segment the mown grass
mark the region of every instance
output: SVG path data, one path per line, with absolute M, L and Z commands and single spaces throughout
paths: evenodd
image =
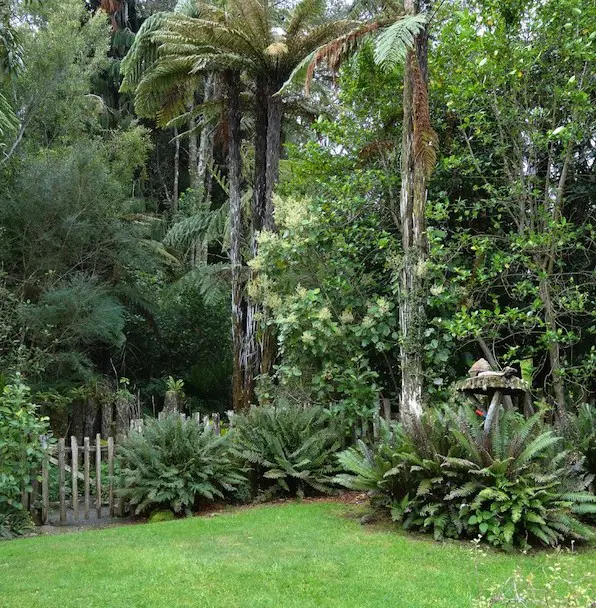
M 483 556 L 465 543 L 439 543 L 399 533 L 389 526 L 362 526 L 348 513 L 351 507 L 337 503 L 314 503 L 270 505 L 232 511 L 212 517 L 199 517 L 171 522 L 131 526 L 17 540 L 0 543 L 0 607 L 36 608 L 247 607 L 399 607 L 466 607 L 488 587 L 507 580 L 518 566 L 524 574 L 534 573 L 539 580 L 555 559 L 564 569 L 582 577 L 595 569 L 596 554 L 593 550 L 572 554 L 523 556 L 489 552 Z

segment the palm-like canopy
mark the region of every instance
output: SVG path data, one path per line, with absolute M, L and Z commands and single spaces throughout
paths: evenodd
M 240 71 L 250 80 L 266 83 L 270 94 L 277 92 L 299 64 L 320 46 L 355 28 L 355 22 L 344 20 L 324 22 L 325 0 L 302 0 L 287 18 L 282 19 L 260 0 L 228 0 L 224 9 L 210 4 L 188 0 L 180 3 L 176 13 L 156 13 L 143 24 L 131 49 L 122 66 L 124 77 L 122 88 L 134 93 L 137 112 L 144 116 L 156 116 L 162 125 L 184 112 L 203 72 L 231 69 Z
M 352 30 L 357 22 L 343 20 L 325 21 L 326 0 L 303 0 L 289 13 L 273 10 L 265 0 L 226 0 L 224 7 L 191 0 L 180 0 L 175 13 L 158 13 L 148 19 L 141 28 L 128 55 L 122 63 L 123 89 L 134 93 L 137 112 L 144 116 L 155 116 L 161 125 L 173 124 L 173 119 L 188 121 L 202 115 L 198 125 L 207 120 L 217 102 L 197 106 L 194 102 L 196 92 L 204 73 L 218 73 L 222 75 L 227 87 L 228 162 L 230 210 L 230 258 L 232 267 L 234 336 L 235 349 L 234 400 L 239 407 L 246 407 L 252 400 L 254 376 L 267 372 L 274 358 L 268 351 L 273 342 L 265 337 L 258 338 L 255 326 L 257 304 L 247 301 L 242 275 L 239 242 L 242 236 L 242 213 L 240 207 L 240 94 L 243 90 L 252 94 L 255 121 L 254 138 L 254 172 L 250 235 L 253 253 L 258 245 L 254 235 L 263 228 L 275 228 L 272 191 L 278 177 L 283 116 L 286 108 L 278 91 L 299 64 L 322 45 Z

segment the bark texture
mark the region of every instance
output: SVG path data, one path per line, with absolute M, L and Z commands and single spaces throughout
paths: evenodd
M 240 79 L 238 72 L 226 71 L 225 78 L 227 91 L 228 155 L 230 215 L 230 258 L 232 281 L 232 324 L 234 355 L 232 385 L 234 410 L 238 411 L 250 406 L 254 394 L 256 327 L 253 309 L 248 303 L 246 297 L 246 276 L 242 259 L 243 219 L 241 194 L 242 180 L 241 138 Z
M 404 256 L 400 276 L 399 322 L 401 335 L 400 358 L 402 378 L 401 387 L 400 414 L 403 419 L 418 418 L 422 415 L 423 365 L 423 330 L 425 317 L 423 268 L 427 255 L 426 220 L 425 210 L 427 197 L 425 168 L 417 161 L 414 149 L 415 126 L 415 78 L 422 76 L 423 86 L 426 86 L 427 62 L 427 37 L 425 32 L 416 37 L 416 48 L 408 54 L 404 72 L 402 152 L 401 161 L 400 222 Z M 406 0 L 403 5 L 407 13 L 415 14 L 418 8 L 413 0 Z

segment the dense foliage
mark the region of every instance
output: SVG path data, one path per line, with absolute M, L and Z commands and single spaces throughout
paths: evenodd
M 593 537 L 591 529 L 580 521 L 581 515 L 596 512 L 596 497 L 587 490 L 593 478 L 585 473 L 577 456 L 561 448 L 564 440 L 542 424 L 540 413 L 527 420 L 513 411 L 505 411 L 487 435 L 480 419 L 469 407 L 452 408 L 446 406 L 429 412 L 411 428 L 396 430 L 395 436 L 373 449 L 361 444 L 342 453 L 339 458 L 343 466 L 354 474 L 338 476 L 338 480 L 348 487 L 371 491 L 379 496 L 377 502 L 391 507 L 392 517 L 406 528 L 431 532 L 437 538 L 482 537 L 495 546 L 507 549 L 518 547 L 526 548 L 537 544 L 554 545 L 573 539 L 586 540 Z
M 238 456 L 246 461 L 252 472 L 254 486 L 262 499 L 282 495 L 290 495 L 302 498 L 307 494 L 320 493 L 329 494 L 335 492 L 333 477 L 338 470 L 335 456 L 341 445 L 340 433 L 326 412 L 319 408 L 285 407 L 261 407 L 252 409 L 247 413 L 234 418 L 234 448 Z
M 17 375 L 15 380 L 6 385 L 0 395 L 0 539 L 21 534 L 31 527 L 29 515 L 21 502 L 22 492 L 30 492 L 34 481 L 39 479 L 42 461 L 46 452 L 49 441 L 47 418 L 39 417 L 38 407 L 31 403 L 30 390 Z
M 234 433 L 219 440 L 198 424 L 166 419 L 125 440 L 121 451 L 123 491 L 141 512 L 167 505 L 177 512 L 193 509 L 198 501 L 227 495 L 243 484 L 236 459 L 249 463 L 255 493 L 265 496 L 330 492 L 340 468 L 334 455 L 349 433 L 376 423 L 380 399 L 395 417 L 415 419 L 406 426 L 383 430 L 383 442 L 343 452 L 340 462 L 357 476 L 336 478 L 372 493 L 405 525 L 443 537 L 480 536 L 495 545 L 554 544 L 590 535 L 579 519 L 592 511 L 596 454 L 596 205 L 595 4 L 571 0 L 478 0 L 417 3 L 413 15 L 405 3 L 309 0 L 200 2 L 193 0 L 8 0 L 0 8 L 0 387 L 20 372 L 32 390 L 10 383 L 4 408 L 23 409 L 23 437 L 34 437 L 37 403 L 56 434 L 119 436 L 128 432 L 129 418 L 156 414 L 165 405 L 203 413 L 238 409 Z M 481 355 L 496 370 L 510 365 L 528 384 L 523 416 L 508 407 L 487 437 L 471 406 L 442 409 L 453 397 L 451 387 Z M 4 475 L 0 503 L 16 502 L 26 474 Z M 0 423 L 0 445 L 16 447 L 10 428 Z M 40 455 L 34 448 L 28 466 L 34 467 Z
M 231 456 L 229 436 L 217 436 L 213 431 L 194 419 L 182 420 L 179 415 L 173 414 L 158 420 L 147 419 L 142 433 L 133 433 L 118 446 L 118 457 L 119 469 L 118 478 L 119 494 L 129 501 L 136 514 L 146 513 L 154 509 L 169 508 L 175 513 L 190 513 L 204 502 L 232 496 L 246 481 L 239 466 Z
M 164 244 L 171 217 L 174 147 L 168 138 L 135 120 L 128 98 L 118 94 L 119 63 L 143 17 L 160 8 L 171 8 L 167 2 L 125 8 L 112 20 L 93 2 L 48 0 L 43 2 L 12 3 L 7 19 L 17 41 L 20 66 L 0 82 L 0 89 L 18 120 L 14 129 L 3 130 L 0 145 L 0 237 L 0 379 L 21 371 L 33 388 L 33 399 L 43 405 L 57 433 L 64 434 L 68 429 L 76 435 L 112 432 L 109 413 L 114 406 L 121 376 L 130 378 L 131 394 L 140 390 L 142 405 L 155 411 L 164 398 L 166 378 L 171 374 L 186 381 L 189 407 L 224 411 L 229 397 L 230 342 L 225 280 L 209 301 L 185 278 L 189 267 L 185 248 Z M 182 191 L 188 170 L 184 153 L 177 169 Z M 115 7 L 118 3 L 101 3 L 104 8 Z M 2 11 L 0 31 L 6 26 Z M 0 39 L 0 56 L 6 50 Z

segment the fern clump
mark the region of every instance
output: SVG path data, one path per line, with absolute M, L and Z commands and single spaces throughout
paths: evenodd
M 363 445 L 340 454 L 340 462 L 353 474 L 338 476 L 338 481 L 347 487 L 372 490 L 373 495 L 383 495 L 384 504 L 390 504 L 392 516 L 405 527 L 432 533 L 436 539 L 451 538 L 481 538 L 495 546 L 507 549 L 515 547 L 526 548 L 535 545 L 557 545 L 570 540 L 588 540 L 594 532 L 580 520 L 582 515 L 596 512 L 596 496 L 588 491 L 592 477 L 585 473 L 575 457 L 560 448 L 562 440 L 541 422 L 539 414 L 527 420 L 517 413 L 504 411 L 488 437 L 484 433 L 481 421 L 466 407 L 457 409 L 431 410 L 418 422 L 407 428 L 398 428 L 391 444 L 386 441 L 373 450 Z
M 118 452 L 119 471 L 118 475 L 119 493 L 135 507 L 135 513 L 140 514 L 156 509 L 170 509 L 175 513 L 188 512 L 199 507 L 200 502 L 229 497 L 243 486 L 246 482 L 243 472 L 230 453 L 230 437 L 216 435 L 195 419 L 182 420 L 179 415 L 174 414 L 159 420 L 147 419 L 142 433 L 133 433 L 120 444 Z
M 261 407 L 251 409 L 249 413 L 236 417 L 234 444 L 238 456 L 243 459 L 252 470 L 255 489 L 261 493 L 264 499 L 281 495 L 291 495 L 301 498 L 307 494 L 320 493 L 329 494 L 335 492 L 333 477 L 339 470 L 336 455 L 341 445 L 339 430 L 323 409 L 314 407 L 304 409 L 296 407 Z

